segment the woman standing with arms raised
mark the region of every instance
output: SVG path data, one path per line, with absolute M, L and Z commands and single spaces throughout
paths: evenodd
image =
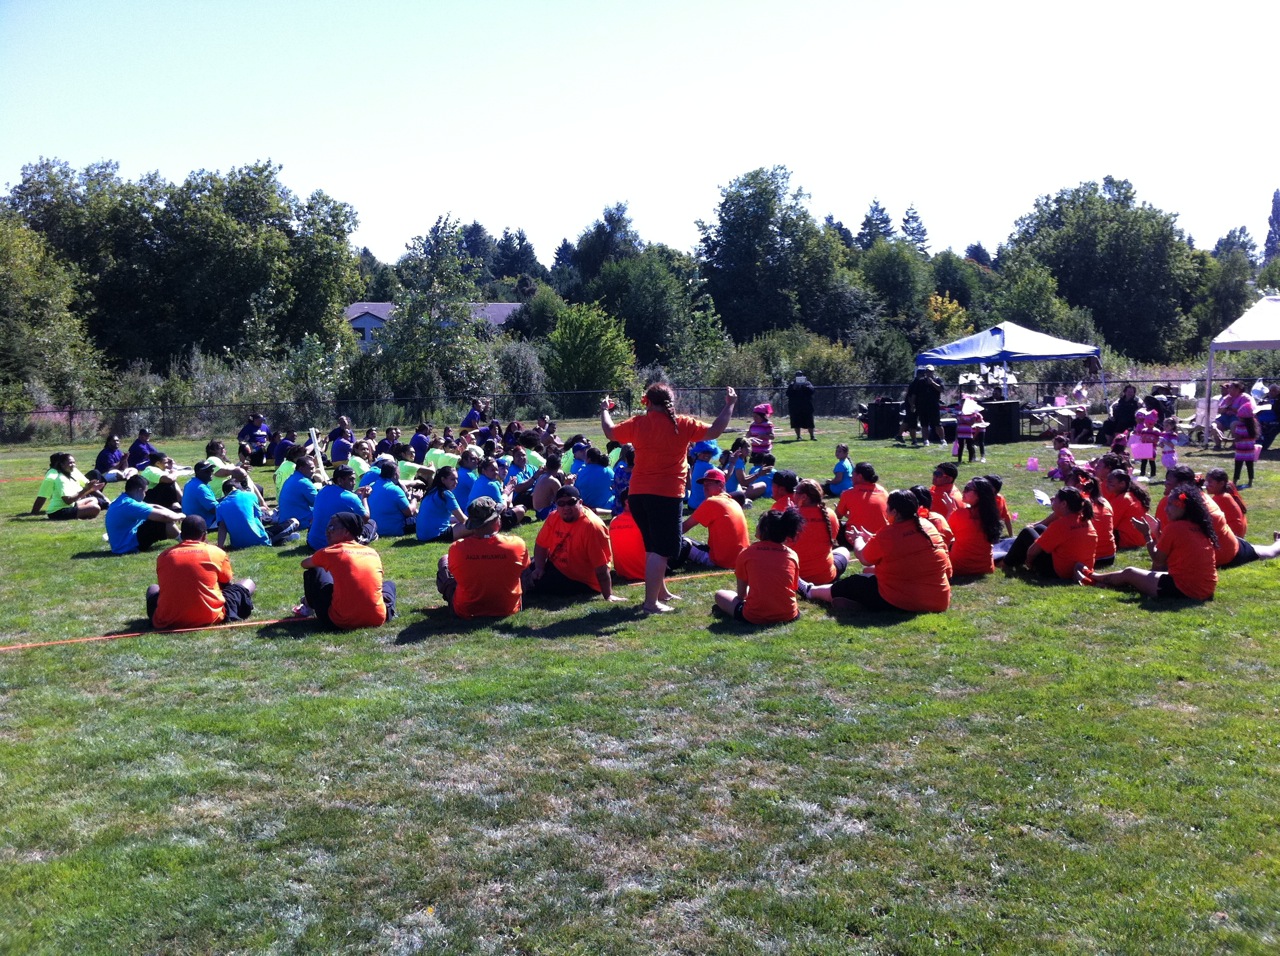
M 664 576 L 668 559 L 677 555 L 680 547 L 687 447 L 691 442 L 719 437 L 731 421 L 737 395 L 732 387 L 726 388 L 725 406 L 711 424 L 674 412 L 675 394 L 665 383 L 654 383 L 647 388 L 644 398 L 645 412 L 615 425 L 611 417 L 609 398 L 602 400 L 600 410 L 602 431 L 606 439 L 632 444 L 635 449 L 635 462 L 629 489 L 629 498 L 632 514 L 641 531 L 646 550 L 644 611 L 651 613 L 666 612 L 674 609 L 666 602 L 677 598 L 666 587 Z

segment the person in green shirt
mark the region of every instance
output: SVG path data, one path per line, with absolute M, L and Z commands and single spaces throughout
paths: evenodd
M 50 520 L 89 520 L 97 517 L 103 511 L 99 498 L 105 483 L 99 480 L 77 479 L 76 459 L 71 453 L 59 452 L 50 457 L 50 468 L 40 486 L 31 513 L 38 514 L 43 509 Z

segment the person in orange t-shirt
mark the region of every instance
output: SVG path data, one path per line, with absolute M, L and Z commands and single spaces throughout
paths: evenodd
M 623 511 L 612 519 L 608 526 L 614 569 L 619 576 L 626 579 L 639 581 L 644 579 L 645 569 L 645 551 L 643 539 L 632 515 L 628 504 L 624 504 Z
M 907 490 L 916 498 L 919 517 L 924 518 L 932 524 L 941 536 L 949 553 L 955 542 L 955 535 L 947 519 L 940 514 L 931 510 L 932 502 L 932 489 L 921 485 L 916 485 Z
M 668 603 L 676 597 L 668 590 L 664 576 L 670 559 L 679 556 L 682 547 L 681 532 L 687 449 L 692 442 L 720 437 L 731 420 L 737 396 L 733 387 L 727 387 L 725 405 L 715 420 L 709 424 L 675 413 L 675 392 L 664 383 L 652 383 L 646 390 L 644 398 L 646 413 L 615 424 L 609 414 L 613 403 L 606 397 L 600 404 L 601 427 L 606 439 L 634 445 L 635 463 L 629 487 L 632 514 L 642 534 L 646 551 L 644 611 L 651 613 L 668 612 L 675 609 Z
M 1227 472 L 1220 468 L 1214 468 L 1205 473 L 1205 491 L 1223 512 L 1231 529 L 1240 538 L 1244 538 L 1248 530 L 1247 507 L 1234 484 L 1228 478 Z
M 992 545 L 997 543 L 1001 536 L 1001 522 L 994 489 L 984 477 L 974 477 L 963 487 L 962 498 L 965 506 L 954 512 L 949 523 L 954 535 L 954 543 L 950 549 L 954 575 L 982 575 L 994 572 Z
M 1064 487 L 1052 499 L 1052 514 L 1044 523 L 1025 528 L 1018 536 L 1004 559 L 1004 568 L 1007 574 L 1014 574 L 1025 566 L 1041 577 L 1074 580 L 1077 564 L 1092 570 L 1097 548 L 1097 534 L 1092 522 L 1093 512 L 1091 501 L 1076 488 Z
M 708 469 L 699 480 L 705 490 L 705 497 L 702 504 L 683 522 L 682 530 L 686 532 L 699 525 L 708 529 L 708 541 L 705 546 L 686 538 L 677 565 L 686 562 L 705 567 L 735 568 L 740 553 L 750 546 L 745 517 L 741 505 L 724 491 L 726 477 L 720 469 Z
M 147 617 L 153 627 L 161 629 L 195 628 L 248 618 L 254 607 L 252 599 L 257 586 L 250 578 L 233 582 L 230 558 L 223 550 L 207 542 L 207 524 L 200 515 L 187 515 L 182 519 L 179 543 L 160 553 L 156 560 L 157 584 L 150 586 L 146 593 Z
M 948 461 L 939 463 L 935 468 L 932 476 L 933 482 L 931 490 L 932 498 L 931 510 L 940 514 L 949 521 L 952 513 L 960 506 L 960 496 L 955 493 L 955 482 L 958 476 L 958 469 L 955 463 Z
M 1150 498 L 1145 489 L 1133 481 L 1128 473 L 1120 469 L 1112 469 L 1102 483 L 1102 492 L 1113 507 L 1113 525 L 1118 548 L 1123 549 L 1141 547 L 1145 541 L 1143 536 L 1131 519 L 1136 518 L 1145 519 L 1150 510 Z
M 846 576 L 827 586 L 801 587 L 801 594 L 808 599 L 829 603 L 843 611 L 857 607 L 873 611 L 939 612 L 947 610 L 950 604 L 952 564 L 942 537 L 930 521 L 920 516 L 917 498 L 910 491 L 894 490 L 887 498 L 892 523 L 868 540 L 859 535 L 854 538 L 854 554 L 864 566 L 873 568 L 874 573 Z
M 455 541 L 438 561 L 437 588 L 457 616 L 464 619 L 478 617 L 507 617 L 520 611 L 522 604 L 522 573 L 529 565 L 528 550 L 519 537 L 500 534 L 503 506 L 489 496 L 482 496 L 469 504 L 464 530 L 470 533 Z
M 554 511 L 545 521 L 536 538 L 533 564 L 525 572 L 525 587 L 539 592 L 559 595 L 600 594 L 607 602 L 621 602 L 624 598 L 613 593 L 610 566 L 612 556 L 607 528 L 595 513 L 583 505 L 581 493 L 574 485 L 566 485 L 557 491 Z
M 846 548 L 835 546 L 838 524 L 834 515 L 828 510 L 824 501 L 822 488 L 814 479 L 803 479 L 796 488 L 796 500 L 803 525 L 798 534 L 786 542 L 798 554 L 800 578 L 809 584 L 825 585 L 835 581 L 847 568 L 851 555 Z
M 1132 588 L 1151 598 L 1180 598 L 1203 601 L 1212 599 L 1218 578 L 1215 556 L 1216 535 L 1200 489 L 1193 484 L 1181 484 L 1171 490 L 1167 507 L 1168 521 L 1161 531 L 1158 546 L 1153 538 L 1150 526 L 1144 521 L 1135 521 L 1134 527 L 1142 537 L 1152 558 L 1152 571 L 1129 567 L 1111 572 L 1089 572 L 1084 568 L 1078 568 L 1076 578 L 1082 584 L 1122 589 Z
M 351 512 L 341 512 L 330 518 L 326 530 L 327 546 L 301 561 L 303 569 L 304 602 L 294 609 L 295 617 L 314 617 L 324 625 L 343 630 L 380 626 L 395 617 L 396 589 L 394 582 L 384 580 L 381 559 L 376 551 L 356 540 L 363 530 L 363 520 Z
M 840 535 L 840 543 L 847 545 L 851 539 L 851 534 L 860 531 L 867 536 L 873 535 L 889 524 L 887 501 L 888 492 L 878 481 L 879 477 L 874 468 L 869 462 L 858 462 L 853 469 L 853 486 L 840 495 L 836 508 L 836 515 L 842 524 Z
M 716 609 L 725 615 L 744 622 L 759 625 L 790 622 L 799 617 L 799 610 L 796 597 L 800 583 L 798 556 L 783 542 L 799 533 L 802 520 L 797 509 L 790 507 L 781 511 L 770 510 L 761 515 L 756 532 L 757 541 L 739 554 L 735 566 L 736 590 L 718 590 L 714 597 Z

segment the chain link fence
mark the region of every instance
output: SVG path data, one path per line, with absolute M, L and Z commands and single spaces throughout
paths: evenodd
M 327 432 L 341 415 L 349 417 L 358 438 L 368 427 L 382 430 L 391 425 L 411 429 L 422 420 L 439 426 L 459 424 L 475 397 L 489 402 L 489 416 L 505 423 L 513 419 L 528 424 L 544 413 L 555 419 L 592 419 L 597 414 L 600 390 L 571 392 L 499 393 L 477 396 L 438 396 L 381 400 L 348 399 L 327 401 L 185 405 L 160 404 L 124 407 L 65 408 L 7 411 L 0 406 L 0 442 L 78 443 L 99 441 L 110 433 L 129 437 L 145 426 L 158 438 L 233 437 L 255 411 L 264 415 L 272 429 L 303 431 L 311 426 Z M 814 405 L 817 418 L 858 418 L 877 400 L 901 401 L 908 385 L 904 383 L 815 386 Z M 1106 405 L 1117 398 L 1124 383 L 1136 385 L 1141 396 L 1160 386 L 1177 397 L 1178 415 L 1192 415 L 1197 401 L 1181 397 L 1177 381 L 1130 379 L 1109 383 L 1105 400 L 1099 382 L 1087 382 L 1089 414 L 1106 416 Z M 738 387 L 738 416 L 745 416 L 758 403 L 772 404 L 779 431 L 787 427 L 786 384 Z M 1060 398 L 1073 405 L 1072 392 L 1077 382 L 1020 382 L 1010 395 L 1028 408 L 1051 406 Z M 679 388 L 679 411 L 704 419 L 713 418 L 724 405 L 724 387 Z M 639 395 L 628 388 L 612 394 L 618 406 L 615 419 L 632 414 L 639 405 Z M 976 390 L 970 387 L 948 386 L 942 400 L 948 405 Z

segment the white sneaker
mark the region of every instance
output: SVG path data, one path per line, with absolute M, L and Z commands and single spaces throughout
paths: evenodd
M 929 447 L 930 445 L 931 444 L 929 440 L 924 440 L 923 442 L 923 446 L 925 447 Z
M 980 463 L 986 463 L 986 461 L 985 457 L 983 457 L 979 459 Z
M 300 540 L 300 534 L 297 532 L 292 532 L 284 539 L 285 543 L 291 543 L 296 542 Z

